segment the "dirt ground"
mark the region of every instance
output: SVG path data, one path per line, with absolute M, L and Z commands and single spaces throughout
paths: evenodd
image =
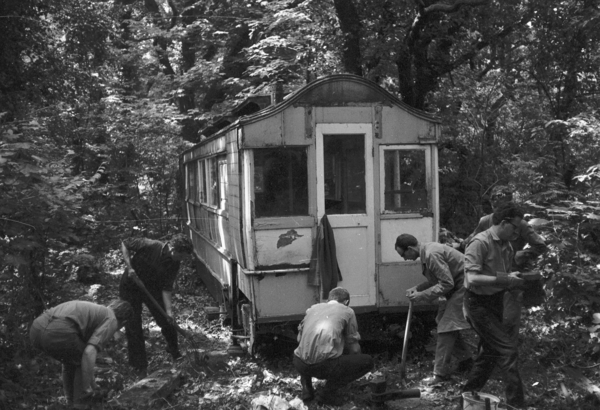
M 387 390 L 420 389 L 420 398 L 388 401 L 383 408 L 436 410 L 453 409 L 460 394 L 460 388 L 466 379 L 466 374 L 455 374 L 449 382 L 429 387 L 421 381 L 432 374 L 435 339 L 426 332 L 416 333 L 409 343 L 406 388 L 400 378 L 400 364 L 402 340 L 376 344 L 365 343 L 362 351 L 372 354 L 375 360 L 375 370 L 341 391 L 341 400 L 332 405 L 323 405 L 313 402 L 303 405 L 299 399 L 301 389 L 299 377 L 292 365 L 291 357 L 296 344 L 277 340 L 266 340 L 260 345 L 254 358 L 247 356 L 227 356 L 218 366 L 192 367 L 195 350 L 200 349 L 210 352 L 225 352 L 230 343 L 230 330 L 220 319 L 209 321 L 204 312 L 204 306 L 216 306 L 205 287 L 189 274 L 178 281 L 179 290 L 174 296 L 174 308 L 179 325 L 194 334 L 195 343 L 191 343 L 180 337 L 180 347 L 185 359 L 173 364 L 165 351 L 165 343 L 160 331 L 145 310 L 146 347 L 150 361 L 149 374 L 159 369 L 183 370 L 184 377 L 179 387 L 167 397 L 158 399 L 150 406 L 136 408 L 188 410 L 204 409 L 263 410 L 252 404 L 265 397 L 280 400 L 281 407 L 264 408 L 290 410 L 350 410 L 375 408 L 370 401 L 369 381 L 383 378 L 387 380 Z M 585 400 L 569 401 L 564 396 L 584 397 L 585 392 L 576 392 L 558 364 L 542 359 L 525 336 L 522 340 L 520 366 L 531 410 L 578 410 L 598 408 L 592 402 L 588 407 Z M 65 408 L 59 376 L 60 365 L 45 356 L 41 355 L 20 369 L 23 375 L 20 391 L 25 392 L 8 399 L 13 409 L 61 410 Z M 126 343 L 124 338 L 107 347 L 102 355 L 96 376 L 98 385 L 107 392 L 107 400 L 97 404 L 95 410 L 106 409 L 125 410 L 113 400 L 139 380 L 127 363 Z M 112 282 L 97 288 L 73 288 L 73 298 L 106 303 L 117 295 L 118 274 Z M 484 389 L 485 393 L 503 397 L 503 386 L 498 374 L 494 375 Z M 475 347 L 477 339 L 473 331 L 466 331 L 467 340 Z M 598 368 L 588 370 L 596 375 L 600 376 Z M 322 383 L 318 380 L 314 386 L 318 390 Z

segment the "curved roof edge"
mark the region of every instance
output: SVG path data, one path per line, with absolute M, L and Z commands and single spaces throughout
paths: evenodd
M 370 88 L 380 94 L 386 99 L 410 113 L 423 119 L 438 123 L 441 123 L 440 118 L 434 115 L 410 106 L 399 99 L 395 96 L 372 81 L 356 75 L 348 74 L 335 74 L 319 78 L 291 93 L 281 102 L 275 105 L 270 106 L 256 113 L 247 116 L 241 117 L 236 121 L 243 125 L 255 122 L 259 120 L 276 114 L 301 100 L 303 96 L 318 88 L 327 82 L 346 81 L 360 83 Z

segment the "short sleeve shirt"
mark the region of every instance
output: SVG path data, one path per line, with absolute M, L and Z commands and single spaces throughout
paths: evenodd
M 494 294 L 503 290 L 503 288 L 492 286 L 487 286 L 473 285 L 468 283 L 468 274 L 471 273 L 492 276 L 497 276 L 497 272 L 503 272 L 510 273 L 512 270 L 512 262 L 514 254 L 511 244 L 507 241 L 503 241 L 494 233 L 492 229 L 489 229 L 476 235 L 472 240 L 467 247 L 465 255 L 465 287 L 471 292 L 482 295 L 489 295 Z
M 123 242 L 130 253 L 134 253 L 131 259 L 132 266 L 140 279 L 148 289 L 172 291 L 180 266 L 180 262 L 174 261 L 166 251 L 167 244 L 162 242 L 145 238 L 128 238 Z
M 41 316 L 49 322 L 53 318 L 63 318 L 73 323 L 77 329 L 82 340 L 88 344 L 94 345 L 99 352 L 104 343 L 109 340 L 118 328 L 118 322 L 113 312 L 110 308 L 90 302 L 82 301 L 70 301 L 61 304 L 44 312 Z
M 360 336 L 354 311 L 343 304 L 333 301 L 314 305 L 307 310 L 306 315 L 300 325 L 298 338 L 299 346 L 294 352 L 305 364 L 314 364 L 341 356 L 345 346 L 360 341 Z

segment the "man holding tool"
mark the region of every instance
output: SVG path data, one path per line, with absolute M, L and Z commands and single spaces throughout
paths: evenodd
M 467 246 L 465 260 L 466 291 L 464 297 L 464 307 L 467 318 L 480 338 L 479 350 L 467 382 L 462 388 L 462 392 L 478 391 L 483 388 L 497 365 L 503 376 L 505 387 L 506 400 L 509 405 L 519 408 L 525 404 L 524 388 L 518 369 L 518 346 L 503 318 L 505 302 L 505 294 L 511 290 L 522 286 L 524 282 L 519 272 L 512 270 L 514 255 L 511 243 L 518 236 L 524 212 L 511 201 L 497 207 L 493 214 L 493 227 L 476 235 Z
M 354 311 L 349 307 L 350 299 L 349 293 L 345 288 L 338 287 L 331 290 L 327 302 L 314 305 L 307 310 L 306 315 L 300 324 L 298 337 L 299 347 L 294 351 L 293 364 L 301 375 L 302 393 L 302 399 L 307 402 L 315 397 L 312 382 L 312 377 L 327 380 L 325 387 L 318 395 L 318 400 L 322 402 L 331 402 L 338 389 L 361 377 L 372 369 L 374 365 L 372 357 L 362 353 L 359 343 L 360 337 Z
M 30 329 L 30 339 L 33 346 L 41 350 L 62 363 L 62 378 L 64 392 L 69 408 L 83 409 L 87 408 L 95 393 L 96 384 L 94 378 L 94 370 L 97 354 L 103 346 L 133 315 L 132 307 L 128 302 L 121 300 L 115 300 L 106 306 L 84 301 L 71 301 L 60 304 L 46 311 L 35 320 Z
M 517 344 L 521 320 L 521 314 L 525 296 L 526 305 L 536 305 L 543 302 L 544 294 L 542 280 L 527 282 L 525 291 L 521 288 L 505 291 L 504 312 L 504 322 L 511 337 Z M 521 272 L 530 271 L 534 260 L 547 251 L 547 246 L 543 240 L 523 218 L 518 225 L 516 235 L 510 242 L 515 254 L 512 267 Z M 501 204 L 513 201 L 513 194 L 508 186 L 498 185 L 492 189 L 490 198 L 492 207 L 495 211 Z M 476 235 L 494 226 L 492 219 L 494 214 L 489 214 L 481 218 L 475 230 L 466 240 L 462 242 L 461 246 L 467 246 Z
M 436 242 L 419 243 L 413 235 L 407 234 L 401 234 L 396 238 L 395 251 L 406 260 L 415 260 L 420 257 L 423 269 L 422 273 L 427 280 L 420 284 L 407 290 L 407 296 L 412 303 L 431 302 L 443 296 L 447 302 L 440 304 L 436 318 L 437 328 L 437 341 L 433 376 L 425 379 L 424 382 L 429 385 L 437 384 L 449 380 L 451 372 L 451 360 L 453 353 L 457 358 L 459 371 L 469 370 L 473 362 L 469 348 L 460 335 L 460 331 L 471 327 L 464 317 L 462 309 L 464 289 L 464 255 L 455 249 Z
M 120 283 L 120 297 L 132 304 L 134 315 L 125 328 L 128 341 L 129 362 L 143 378 L 146 374 L 148 364 L 146 355 L 141 314 L 144 303 L 155 320 L 167 342 L 167 351 L 176 361 L 181 355 L 178 348 L 177 326 L 173 318 L 172 305 L 172 289 L 178 273 L 181 261 L 187 258 L 192 252 L 192 245 L 190 239 L 179 233 L 166 243 L 145 238 L 130 238 L 123 241 L 121 247 L 126 267 Z M 130 252 L 135 254 L 130 258 Z

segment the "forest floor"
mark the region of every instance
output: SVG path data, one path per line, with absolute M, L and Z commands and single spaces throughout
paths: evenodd
M 193 344 L 180 336 L 180 349 L 185 358 L 174 364 L 164 349 L 165 343 L 160 331 L 144 309 L 144 323 L 147 339 L 146 346 L 149 359 L 149 374 L 161 368 L 183 370 L 184 377 L 179 387 L 169 397 L 155 401 L 148 409 L 210 409 L 261 410 L 260 403 L 268 410 L 320 410 L 325 409 L 338 410 L 367 409 L 374 408 L 369 401 L 369 380 L 385 377 L 389 390 L 418 388 L 421 392 L 421 398 L 387 401 L 384 407 L 390 409 L 452 409 L 456 405 L 460 387 L 466 379 L 466 374 L 455 374 L 449 382 L 429 387 L 421 381 L 432 374 L 434 337 L 409 342 L 407 373 L 404 387 L 400 379 L 401 339 L 393 346 L 363 344 L 363 350 L 375 357 L 375 370 L 343 389 L 339 405 L 322 405 L 314 402 L 303 404 L 299 398 L 301 389 L 299 377 L 290 360 L 295 344 L 281 341 L 271 341 L 260 345 L 254 358 L 247 355 L 228 358 L 223 366 L 201 368 L 190 366 L 194 351 L 201 349 L 207 351 L 226 351 L 230 343 L 230 330 L 220 319 L 209 321 L 202 307 L 217 305 L 206 289 L 186 265 L 177 285 L 178 289 L 174 296 L 174 309 L 180 326 L 198 336 Z M 538 344 L 528 339 L 536 335 L 529 329 L 521 337 L 520 368 L 531 409 L 550 410 L 599 408 L 595 397 L 566 376 L 559 361 L 553 362 L 546 353 L 542 358 Z M 11 379 L 20 381 L 11 386 L 4 384 L 1 391 L 0 410 L 11 409 L 61 410 L 66 408 L 59 376 L 61 364 L 40 353 L 32 360 L 15 358 Z M 95 404 L 95 409 L 124 409 L 114 399 L 139 380 L 128 365 L 125 337 L 110 343 L 100 355 L 96 375 L 97 384 L 108 393 L 108 400 Z M 76 282 L 70 282 L 65 285 L 71 299 L 88 300 L 105 305 L 118 295 L 118 281 L 122 270 L 116 254 L 107 259 L 106 272 L 110 273 L 102 285 L 84 286 Z M 503 398 L 501 377 L 496 373 L 485 387 L 484 392 Z M 600 381 L 600 371 L 595 364 L 586 369 L 584 374 L 592 380 Z M 476 344 L 476 335 L 467 331 L 466 337 Z M 317 381 L 314 386 L 319 389 L 321 382 Z

